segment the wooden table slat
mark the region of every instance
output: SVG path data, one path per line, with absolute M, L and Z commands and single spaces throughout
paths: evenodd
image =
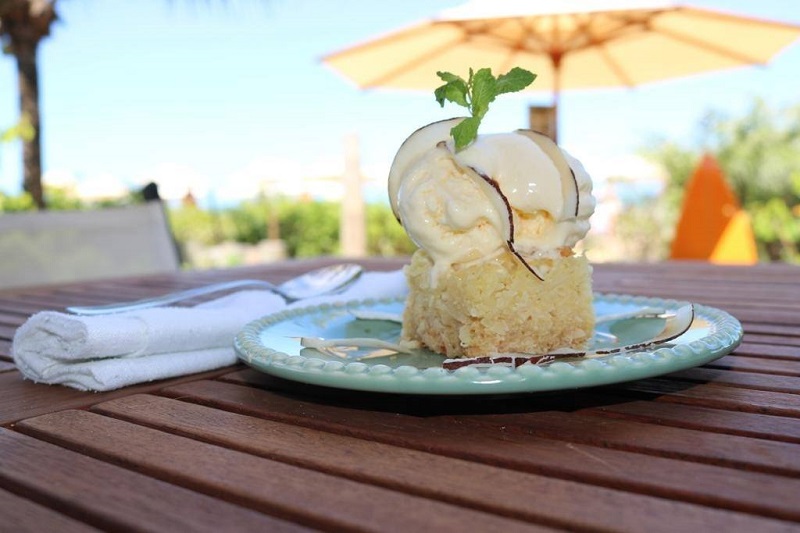
M 0 325 L 0 337 L 8 339 L 12 339 L 18 326 Z
M 518 521 L 401 493 L 262 458 L 140 426 L 83 411 L 63 411 L 26 420 L 18 424 L 17 428 L 36 437 L 49 439 L 62 446 L 73 447 L 122 465 L 132 466 L 150 476 L 209 495 L 226 494 L 250 508 L 323 529 L 379 529 L 387 523 L 406 530 L 464 531 L 471 528 L 478 530 L 526 531 L 540 529 Z
M 118 467 L 11 431 L 0 429 L 0 484 L 5 487 L 11 486 L 16 491 L 97 528 L 111 530 L 219 532 L 234 524 L 248 531 L 262 531 L 273 528 L 277 531 L 298 531 L 302 529 L 293 524 L 258 513 Z M 109 479 L 117 480 L 112 484 L 100 483 Z
M 749 343 L 765 345 L 774 345 L 794 347 L 797 348 L 798 357 L 800 357 L 800 336 L 793 336 L 770 334 L 761 334 L 749 333 L 747 336 L 747 342 Z
M 756 344 L 747 342 L 743 342 L 737 349 L 735 353 L 739 355 L 745 355 L 753 357 L 759 357 L 797 361 L 800 361 L 800 351 L 797 347 L 791 346 Z
M 90 526 L 83 522 L 69 518 L 45 506 L 37 504 L 28 499 L 16 495 L 4 490 L 0 489 L 0 531 L 19 533 L 40 533 L 44 531 L 56 531 L 60 533 L 98 533 L 100 530 Z
M 570 529 L 601 529 L 661 531 L 691 530 L 729 523 L 731 516 L 710 508 L 595 487 L 567 480 L 554 479 L 355 438 L 272 421 L 154 396 L 136 395 L 95 405 L 93 411 L 254 454 L 399 490 L 512 517 L 540 522 Z M 785 525 L 742 514 L 736 518 L 739 526 L 759 529 Z M 468 485 L 463 483 L 463 477 L 482 480 L 480 484 Z
M 23 378 L 18 371 L 0 372 L 0 425 L 12 423 L 23 418 L 35 416 L 60 409 L 79 408 L 84 408 L 103 400 L 128 395 L 134 393 L 156 390 L 162 387 L 164 383 L 159 381 L 131 386 L 124 389 L 100 393 L 81 391 L 62 386 L 37 384 Z M 214 377 L 228 373 L 232 368 L 221 369 L 173 379 L 169 383 L 174 383 Z
M 583 443 L 603 448 L 637 452 L 678 459 L 794 477 L 800 477 L 800 459 L 793 444 L 739 436 L 717 434 L 703 431 L 648 424 L 644 422 L 588 416 L 579 414 L 549 411 L 522 415 L 482 415 L 477 422 L 541 437 L 578 443 Z M 628 437 L 636 433 L 637 439 L 631 442 Z
M 490 433 L 467 423 L 465 419 L 451 420 L 440 416 L 433 419 L 394 414 L 388 421 L 384 413 L 294 401 L 257 389 L 244 389 L 236 385 L 205 381 L 171 387 L 164 392 L 183 399 L 191 398 L 207 405 L 244 412 L 250 415 L 378 441 L 398 446 L 424 450 L 444 455 L 468 457 L 486 464 L 668 498 L 795 520 L 800 520 L 800 480 L 784 478 L 779 482 L 776 476 L 753 472 L 742 472 L 727 468 L 596 447 L 570 442 L 565 443 L 507 431 L 497 424 Z M 786 493 L 795 491 L 798 496 L 787 498 Z
M 663 402 L 639 401 L 626 401 L 590 408 L 595 412 L 618 417 L 698 430 L 787 442 L 800 444 L 800 420 L 778 416 L 736 411 L 721 410 L 714 408 Z
M 709 368 L 694 368 L 673 373 L 663 377 L 666 379 L 700 384 L 713 381 L 714 385 L 727 385 L 756 390 L 778 392 L 792 394 L 800 394 L 800 376 L 784 376 Z
M 731 370 L 743 373 L 752 373 L 776 375 L 782 375 L 800 377 L 800 361 L 771 359 L 740 355 L 737 351 L 737 354 L 723 357 L 706 365 L 704 368 L 724 370 Z
M 656 378 L 627 383 L 620 387 L 627 391 L 640 392 L 658 396 L 658 401 L 666 401 L 756 413 L 792 417 L 800 417 L 800 396 L 794 394 L 746 389 L 721 385 L 715 383 L 699 384 L 664 378 L 659 379 Z
M 763 334 L 791 337 L 800 337 L 800 326 L 794 325 L 757 324 L 753 324 L 745 330 L 745 335 L 749 332 Z

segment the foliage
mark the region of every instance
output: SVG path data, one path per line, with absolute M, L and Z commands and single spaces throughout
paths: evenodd
M 686 184 L 693 170 L 705 151 L 715 156 L 743 207 L 750 214 L 757 243 L 763 259 L 798 261 L 800 246 L 797 211 L 800 202 L 800 104 L 776 111 L 771 109 L 761 100 L 756 100 L 742 117 L 730 117 L 714 111 L 707 113 L 699 125 L 699 141 L 691 146 L 682 146 L 676 142 L 659 139 L 652 141 L 641 150 L 643 155 L 663 166 L 670 177 L 661 200 L 674 214 L 675 220 L 665 219 L 666 227 L 674 227 Z M 651 239 L 665 241 L 671 237 L 662 230 L 650 235 Z
M 279 207 L 280 229 L 281 238 L 285 241 L 288 255 L 292 257 L 310 257 L 318 255 L 328 255 L 337 253 L 339 249 L 339 225 L 340 207 L 338 203 L 332 202 L 299 202 L 283 201 Z
M 77 210 L 95 207 L 96 204 L 85 202 L 77 198 L 67 190 L 60 188 L 46 187 L 44 195 L 49 209 L 54 210 Z
M 778 197 L 774 197 L 763 202 L 755 203 L 751 208 L 754 232 L 758 238 L 758 242 L 761 253 L 770 258 L 796 263 L 800 263 L 800 204 L 795 203 L 794 208 L 790 208 L 784 200 Z M 800 196 L 800 170 L 793 175 L 792 183 L 795 194 Z
M 244 243 L 255 244 L 267 238 L 268 216 L 271 209 L 277 209 L 277 205 L 271 205 L 262 199 L 251 201 L 245 201 L 235 208 L 224 211 L 220 227 L 231 240 Z
M 14 212 L 27 211 L 35 209 L 35 204 L 30 194 L 25 193 L 15 196 L 10 195 L 0 192 L 0 213 L 7 212 Z
M 641 150 L 643 156 L 657 162 L 664 168 L 669 179 L 665 185 L 664 194 L 666 203 L 677 206 L 682 200 L 686 185 L 699 159 L 696 151 L 682 147 L 673 141 L 653 141 L 651 145 Z
M 170 209 L 170 221 L 177 240 L 183 245 L 191 241 L 207 245 L 218 244 L 227 241 L 254 244 L 268 238 L 271 216 L 277 216 L 279 235 L 285 243 L 288 257 L 307 257 L 336 254 L 339 250 L 340 203 L 334 202 L 321 202 L 299 201 L 287 198 L 268 199 L 259 198 L 251 201 L 246 201 L 234 207 L 216 211 L 204 210 L 194 206 L 184 206 Z M 410 254 L 415 248 L 393 216 L 389 207 L 382 204 L 369 204 L 366 210 L 367 240 L 367 254 L 384 256 Z
M 0 133 L 0 142 L 11 142 L 19 139 L 24 140 L 28 140 L 32 139 L 35 133 L 34 129 L 30 122 L 26 117 L 22 117 L 16 124 L 1 132 Z
M 140 201 L 133 192 L 127 197 L 116 199 L 90 202 L 79 199 L 68 189 L 53 187 L 46 187 L 45 192 L 48 208 L 52 210 L 80 210 L 129 204 Z M 9 195 L 0 191 L 0 213 L 27 211 L 36 209 L 36 205 L 31 195 L 27 192 L 23 192 L 17 195 Z
M 222 215 L 218 212 L 210 210 L 204 210 L 194 206 L 184 206 L 180 208 L 168 210 L 170 224 L 176 240 L 180 243 L 185 243 L 192 241 L 204 245 L 216 244 L 224 240 L 224 235 Z
M 622 253 L 626 259 L 634 261 L 655 261 L 667 257 L 669 253 L 669 244 L 673 236 L 672 230 L 675 226 L 676 214 L 677 210 L 669 203 L 660 198 L 651 197 L 632 205 L 628 205 L 619 215 L 616 222 L 616 236 L 622 244 Z
M 716 114 L 709 115 L 708 124 L 709 148 L 715 153 L 726 172 L 730 182 L 744 206 L 777 198 L 795 202 L 800 199 L 792 184 L 792 174 L 800 170 L 800 105 L 776 112 L 769 109 L 763 101 L 757 100 L 746 116 L 740 119 L 732 119 Z

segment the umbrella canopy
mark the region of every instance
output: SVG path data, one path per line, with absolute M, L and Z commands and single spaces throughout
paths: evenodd
M 442 84 L 435 72 L 443 70 L 465 75 L 469 68 L 491 67 L 496 74 L 507 72 L 512 67 L 519 66 L 535 72 L 538 77 L 529 90 L 551 90 L 557 101 L 560 90 L 622 86 L 631 87 L 654 81 L 746 65 L 766 64 L 774 55 L 800 35 L 800 26 L 661 2 L 622 0 L 561 0 L 557 2 L 498 0 L 474 0 L 462 6 L 441 12 L 437 17 L 327 56 L 322 60 L 363 88 L 432 89 Z

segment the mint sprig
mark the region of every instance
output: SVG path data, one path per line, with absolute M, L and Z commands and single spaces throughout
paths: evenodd
M 488 109 L 490 104 L 498 95 L 522 90 L 534 81 L 536 75 L 522 68 L 515 67 L 508 72 L 495 78 L 490 68 L 483 68 L 475 72 L 470 67 L 467 81 L 453 73 L 438 71 L 437 75 L 446 83 L 435 90 L 435 97 L 440 106 L 444 106 L 446 100 L 468 108 L 472 116 L 465 119 L 450 130 L 454 139 L 457 152 L 469 145 L 476 138 L 479 126 Z

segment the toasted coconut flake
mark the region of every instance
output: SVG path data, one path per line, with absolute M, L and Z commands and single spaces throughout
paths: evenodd
M 370 358 L 391 356 L 400 353 L 412 353 L 409 349 L 397 343 L 393 343 L 374 338 L 357 338 L 325 339 L 314 337 L 300 337 L 300 343 L 302 347 L 315 349 L 322 353 L 342 358 L 358 360 Z M 376 350 L 361 356 L 353 357 L 349 352 L 357 351 L 363 349 L 373 349 Z

